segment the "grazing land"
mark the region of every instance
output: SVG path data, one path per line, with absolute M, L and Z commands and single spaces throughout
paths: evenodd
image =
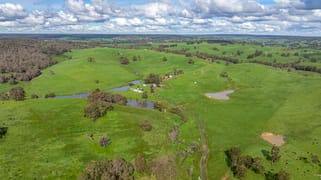
M 264 39 L 257 38 L 254 42 L 241 39 L 231 39 L 227 37 L 228 41 L 212 42 L 213 38 L 200 37 L 191 41 L 190 37 L 171 37 L 168 41 L 164 35 L 163 40 L 146 44 L 147 40 L 142 41 L 125 42 L 120 37 L 104 38 L 101 44 L 85 48 L 84 45 L 50 56 L 55 63 L 39 69 L 42 73 L 26 81 L 16 79 L 16 83 L 3 82 L 0 86 L 0 126 L 9 128 L 0 137 L 0 177 L 7 179 L 74 179 L 81 178 L 91 161 L 98 161 L 106 159 L 122 158 L 133 165 L 135 169 L 133 176 L 137 179 L 232 179 L 240 177 L 244 179 L 267 179 L 271 174 L 286 171 L 292 179 L 317 179 L 321 171 L 320 156 L 321 158 L 321 70 L 321 50 L 311 45 L 308 41 Z M 94 120 L 84 117 L 84 109 L 90 105 L 86 97 L 54 98 L 56 96 L 66 96 L 93 92 L 96 89 L 132 100 L 155 102 L 155 109 L 137 108 L 113 103 L 111 108 Z M 242 176 L 238 164 L 233 168 L 234 161 L 232 152 L 239 148 L 241 152 L 237 157 L 250 156 L 253 167 L 243 163 L 246 175 Z M 275 151 L 272 144 L 261 138 L 262 132 L 269 132 L 284 137 L 285 143 Z M 204 94 L 226 90 L 234 90 L 225 101 L 210 99 Z M 22 87 L 24 91 L 24 101 L 15 101 L 17 92 L 11 90 L 16 87 Z M 114 93 L 112 89 L 128 85 L 128 90 Z M 108 97 L 101 97 L 100 102 L 104 108 Z M 254 161 L 265 168 L 259 170 L 254 168 Z M 127 84 L 140 79 L 141 83 Z M 5 76 L 10 76 L 7 71 L 1 73 Z M 148 41 L 153 41 L 153 37 L 149 37 Z M 288 45 L 287 49 L 280 45 Z M 119 41 L 116 47 L 114 41 Z

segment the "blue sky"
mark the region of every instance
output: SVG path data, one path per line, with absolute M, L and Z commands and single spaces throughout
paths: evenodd
M 20 0 L 0 0 L 0 33 L 115 33 L 153 33 L 176 34 L 220 34 L 224 33 L 231 34 L 267 34 L 321 36 L 321 0 L 134 0 Z

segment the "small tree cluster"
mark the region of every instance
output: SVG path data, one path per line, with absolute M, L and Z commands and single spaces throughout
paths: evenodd
M 151 73 L 152 74 L 150 74 L 144 79 L 144 83 L 147 84 L 157 84 L 155 85 L 159 86 L 161 82 L 161 77 L 159 75 Z
M 87 100 L 88 101 L 87 106 L 84 110 L 84 116 L 92 119 L 95 120 L 100 117 L 104 116 L 107 112 L 108 111 L 113 109 L 112 103 L 115 103 L 121 105 L 126 105 L 127 103 L 127 98 L 118 94 L 114 94 L 103 92 L 98 89 L 91 93 Z
M 25 92 L 23 88 L 21 87 L 15 87 L 17 88 L 12 88 L 9 92 L 9 98 L 16 101 L 23 101 L 25 97 Z
M 12 88 L 9 92 L 0 93 L 0 100 L 9 100 L 22 101 L 25 99 L 25 92 L 23 88 L 21 87 L 14 87 L 16 88 Z
M 176 76 L 182 74 L 184 74 L 184 71 L 183 70 L 179 70 L 176 68 L 173 69 L 173 74 Z
M 140 126 L 142 130 L 147 131 L 151 131 L 152 129 L 152 125 L 150 121 L 148 120 L 144 120 L 140 122 L 139 125 Z
M 263 51 L 257 50 L 252 54 L 249 54 L 247 57 L 247 59 L 251 59 L 262 55 L 263 53 Z
M 124 65 L 125 65 L 129 64 L 129 60 L 125 57 L 121 57 L 120 59 L 120 63 Z
M 227 151 L 227 156 L 230 162 L 230 166 L 233 173 L 236 177 L 241 178 L 246 176 L 246 173 L 247 169 L 251 169 L 252 170 L 256 173 L 264 173 L 265 169 L 263 165 L 262 164 L 262 159 L 258 157 L 254 158 L 248 155 L 242 156 L 241 155 L 241 151 L 239 147 L 233 147 Z
M 100 179 L 111 180 L 134 180 L 134 166 L 130 163 L 125 160 L 120 158 L 115 158 L 117 159 L 111 160 L 92 161 L 87 167 L 84 173 L 80 178 L 82 180 L 91 180 L 95 179 L 96 180 Z
M 283 170 L 278 171 L 280 172 L 273 174 L 275 173 L 269 172 L 265 173 L 265 179 L 268 180 L 290 180 L 291 178 L 290 179 L 290 174 Z

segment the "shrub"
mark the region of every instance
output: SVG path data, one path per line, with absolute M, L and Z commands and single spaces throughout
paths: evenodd
M 95 59 L 92 57 L 88 57 L 87 60 L 89 62 L 95 62 Z
M 35 94 L 32 94 L 31 97 L 32 99 L 36 99 L 40 97 L 39 96 Z
M 25 92 L 23 88 L 21 87 L 15 87 L 17 88 L 13 88 L 9 91 L 9 95 L 10 99 L 17 101 L 21 101 L 24 100 L 25 96 Z
M 104 147 L 108 146 L 111 142 L 110 138 L 108 137 L 102 137 L 99 141 L 99 143 L 101 147 Z
M 142 94 L 142 98 L 145 99 L 149 98 L 148 97 L 148 95 L 146 91 L 145 90 Z
M 191 59 L 189 59 L 188 62 L 188 64 L 194 64 L 195 62 Z
M 227 78 L 228 77 L 228 73 L 225 71 L 220 73 L 220 77 Z
M 290 180 L 290 174 L 286 172 L 283 170 L 279 171 L 276 175 L 275 173 L 275 180 Z
M 125 65 L 129 64 L 129 60 L 125 57 L 121 57 L 120 59 L 120 63 L 124 65 Z
M 132 60 L 135 61 L 137 61 L 138 60 L 137 56 L 133 56 Z
M 168 61 L 167 57 L 163 57 L 162 60 L 164 62 Z
M 139 124 L 142 130 L 143 129 L 145 131 L 151 131 L 152 130 L 152 126 L 150 121 L 148 120 L 144 120 L 139 123 Z
M 9 96 L 8 93 L 0 93 L 0 100 L 5 101 L 5 100 L 9 100 Z
M 311 154 L 313 155 L 311 155 L 312 163 L 317 164 L 321 163 L 320 162 L 319 157 L 316 155 Z

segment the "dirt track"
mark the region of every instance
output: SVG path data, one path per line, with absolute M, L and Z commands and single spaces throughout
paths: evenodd
M 202 155 L 200 163 L 200 167 L 201 177 L 202 180 L 207 180 L 207 161 L 209 153 L 209 150 L 205 134 L 205 129 L 202 122 L 201 121 L 199 117 L 199 116 L 192 112 L 190 112 L 193 116 L 195 120 L 199 127 L 201 140 L 202 144 Z

